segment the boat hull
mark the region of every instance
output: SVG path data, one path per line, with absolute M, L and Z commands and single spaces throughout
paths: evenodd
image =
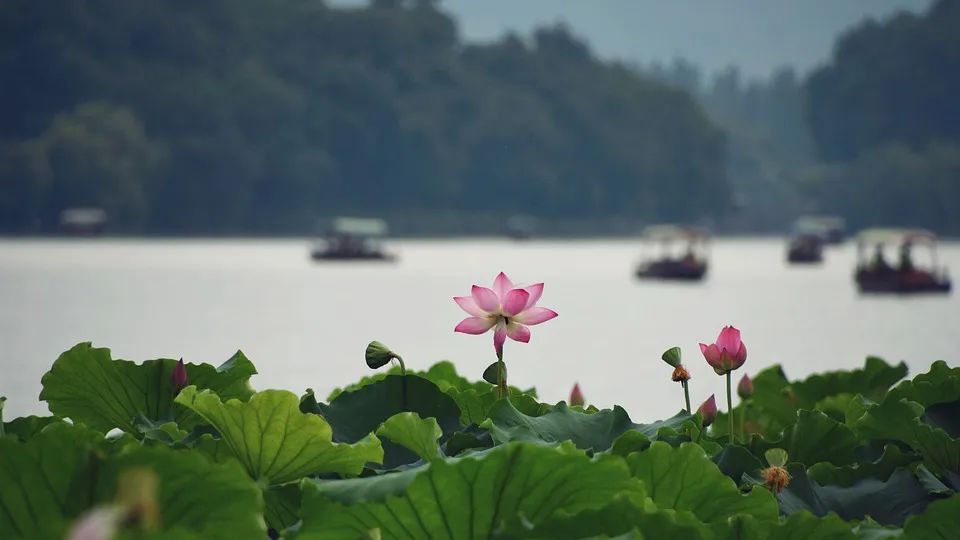
M 691 265 L 682 263 L 658 261 L 653 263 L 642 265 L 636 270 L 636 277 L 643 279 L 654 279 L 684 281 L 697 281 L 701 280 L 705 277 L 707 270 L 706 264 L 698 265 Z
M 313 261 L 363 261 L 386 262 L 394 262 L 396 259 L 395 255 L 383 253 L 340 253 L 324 251 L 314 251 L 310 253 Z
M 787 261 L 792 264 L 819 264 L 823 262 L 823 255 L 819 252 L 814 253 L 806 252 L 801 252 L 789 251 L 787 257 Z
M 926 293 L 949 293 L 952 289 L 952 282 L 948 279 L 935 279 L 928 276 L 924 279 L 918 279 L 907 274 L 892 272 L 877 275 L 864 272 L 858 272 L 855 277 L 860 292 L 871 293 L 911 294 Z

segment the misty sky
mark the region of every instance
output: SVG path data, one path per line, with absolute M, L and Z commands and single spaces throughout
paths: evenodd
M 676 56 L 682 56 L 701 66 L 710 73 L 732 64 L 738 65 L 746 76 L 766 76 L 777 66 L 790 64 L 804 72 L 829 58 L 834 39 L 843 30 L 867 17 L 886 17 L 902 9 L 917 12 L 924 12 L 934 0 L 440 0 L 442 7 L 456 16 L 462 34 L 470 41 L 494 39 L 510 29 L 527 35 L 533 27 L 563 20 L 579 35 L 587 39 L 594 51 L 604 57 L 613 57 L 639 63 L 668 62 Z M 341 0 L 333 3 L 366 3 L 359 0 Z

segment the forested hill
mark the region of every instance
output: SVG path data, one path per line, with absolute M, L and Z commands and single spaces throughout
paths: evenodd
M 810 75 L 807 84 L 807 117 L 820 154 L 829 164 L 809 172 L 801 184 L 822 209 L 847 216 L 852 224 L 922 226 L 960 236 L 960 0 L 939 0 L 926 15 L 903 14 L 884 22 L 869 21 L 845 34 L 838 42 L 831 63 Z
M 724 173 L 724 137 L 688 95 L 615 64 L 601 62 L 563 27 L 544 28 L 525 40 L 511 37 L 488 45 L 464 45 L 453 20 L 428 1 L 377 1 L 369 8 L 333 8 L 317 0 L 169 0 L 143 3 L 126 0 L 5 1 L 0 6 L 0 232 L 41 232 L 55 230 L 60 210 L 80 205 L 106 208 L 116 232 L 184 233 L 302 232 L 311 230 L 317 216 L 343 213 L 425 215 L 463 210 L 468 215 L 530 215 L 579 218 L 620 216 L 638 220 L 691 220 L 723 214 L 731 197 Z

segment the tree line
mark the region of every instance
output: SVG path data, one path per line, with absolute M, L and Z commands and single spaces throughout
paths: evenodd
M 563 25 L 542 28 L 527 36 L 508 35 L 491 44 L 467 44 L 460 38 L 454 20 L 429 0 L 374 0 L 365 7 L 332 7 L 319 0 L 169 0 L 143 5 L 117 0 L 67 0 L 56 3 L 9 0 L 0 7 L 0 233 L 55 232 L 61 210 L 91 205 L 107 210 L 114 232 L 163 234 L 284 233 L 311 231 L 318 217 L 339 214 L 389 216 L 407 230 L 424 232 L 427 222 L 445 231 L 482 231 L 519 214 L 568 221 L 573 228 L 599 222 L 704 221 L 728 230 L 783 230 L 800 213 L 837 213 L 856 227 L 883 225 L 923 226 L 960 235 L 960 111 L 960 3 L 940 0 L 925 15 L 901 14 L 884 21 L 865 21 L 839 37 L 831 61 L 806 76 L 784 66 L 765 80 L 745 80 L 733 66 L 707 80 L 696 66 L 681 59 L 667 65 L 638 66 L 600 60 Z
M 429 1 L 378 0 L 363 8 L 334 8 L 318 0 L 226 0 L 132 3 L 125 0 L 67 0 L 55 3 L 14 0 L 0 4 L 0 118 L 0 231 L 45 232 L 55 230 L 61 210 L 92 205 L 107 210 L 114 231 L 157 233 L 303 232 L 312 228 L 317 216 L 343 213 L 421 215 L 442 211 L 499 216 L 518 214 L 579 219 L 616 216 L 645 220 L 692 220 L 723 215 L 729 203 L 724 136 L 689 94 L 615 62 L 602 62 L 563 26 L 542 28 L 529 37 L 507 36 L 495 43 L 474 46 L 460 40 L 453 20 Z

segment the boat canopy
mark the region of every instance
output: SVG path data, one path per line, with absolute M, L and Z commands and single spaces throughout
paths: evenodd
M 93 226 L 102 225 L 107 219 L 107 214 L 103 209 L 95 208 L 78 207 L 76 208 L 69 208 L 62 211 L 60 215 L 60 221 L 63 226 Z
M 861 231 L 857 236 L 857 240 L 859 244 L 893 244 L 916 243 L 925 243 L 932 244 L 936 243 L 937 237 L 933 232 L 924 229 L 894 228 L 873 228 Z
M 388 231 L 387 223 L 382 219 L 349 217 L 337 217 L 333 219 L 330 229 L 330 233 L 356 236 L 373 237 L 377 237 L 386 235 Z
M 655 241 L 668 241 L 680 239 L 691 241 L 705 240 L 709 239 L 710 235 L 706 229 L 697 227 L 669 224 L 658 224 L 648 226 L 644 229 L 643 234 L 647 239 Z
M 845 227 L 845 220 L 839 216 L 817 215 L 800 216 L 794 223 L 794 231 L 798 234 L 808 233 L 815 234 L 833 230 L 838 230 L 842 231 Z

